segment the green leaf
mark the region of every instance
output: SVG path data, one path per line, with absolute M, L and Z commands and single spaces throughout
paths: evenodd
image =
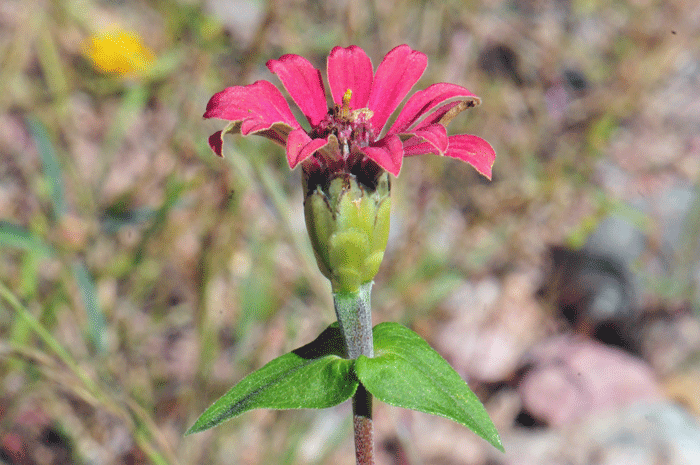
M 383 323 L 373 328 L 375 358 L 360 356 L 355 365 L 356 375 L 368 391 L 381 401 L 394 406 L 406 408 L 449 418 L 467 427 L 501 451 L 504 450 L 498 433 L 481 402 L 455 370 L 416 333 L 398 323 Z
M 354 360 L 345 359 L 345 344 L 337 323 L 330 326 L 313 342 L 271 361 L 242 380 L 204 412 L 186 434 L 203 431 L 250 410 L 259 408 L 280 409 L 320 408 L 332 407 L 350 398 L 355 392 L 359 383 L 353 372 Z

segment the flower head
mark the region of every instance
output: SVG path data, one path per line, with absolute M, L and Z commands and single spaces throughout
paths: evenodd
M 267 63 L 268 68 L 276 75 L 307 119 L 310 130 L 305 129 L 294 117 L 282 93 L 268 81 L 260 80 L 250 85 L 230 87 L 214 95 L 209 101 L 204 117 L 230 120 L 229 126 L 209 137 L 209 144 L 218 155 L 222 155 L 223 137 L 226 133 L 257 134 L 285 146 L 289 167 L 302 165 L 306 224 L 319 268 L 330 281 L 335 293 L 356 293 L 361 285 L 371 282 L 378 271 L 388 240 L 390 207 L 390 186 L 387 171 L 397 177 L 404 157 L 430 153 L 454 157 L 472 164 L 480 173 L 490 178 L 495 155 L 491 146 L 481 138 L 469 135 L 447 135 L 446 124 L 460 112 L 479 103 L 479 99 L 464 87 L 446 83 L 435 84 L 412 95 L 387 130 L 387 121 L 421 76 L 427 65 L 427 57 L 404 44 L 389 51 L 374 73 L 370 59 L 362 49 L 356 46 L 334 48 L 327 59 L 327 77 L 333 104 L 329 108 L 321 72 L 303 57 L 289 54 Z
M 83 44 L 83 52 L 91 60 L 96 68 L 105 73 L 123 74 L 145 73 L 151 66 L 155 60 L 153 52 L 143 44 L 138 34 L 117 28 L 90 36 Z
M 282 93 L 271 82 L 260 80 L 250 85 L 230 87 L 214 95 L 209 101 L 204 117 L 230 120 L 229 126 L 209 137 L 209 144 L 218 155 L 222 155 L 223 135 L 227 133 L 257 134 L 285 146 L 290 169 L 301 163 L 306 176 L 328 178 L 334 173 L 349 173 L 374 179 L 384 170 L 398 176 L 404 157 L 430 153 L 452 157 L 468 162 L 489 179 L 496 152 L 485 140 L 473 135 L 447 135 L 446 126 L 459 112 L 479 104 L 480 99 L 463 87 L 447 83 L 434 84 L 412 95 L 387 130 L 387 121 L 421 76 L 427 65 L 426 55 L 401 44 L 386 55 L 374 74 L 371 60 L 363 50 L 356 46 L 333 48 L 327 60 L 327 77 L 333 104 L 329 109 L 321 72 L 300 55 L 288 54 L 267 63 L 268 69 L 276 75 L 308 121 L 311 130 L 304 129 L 293 115 Z

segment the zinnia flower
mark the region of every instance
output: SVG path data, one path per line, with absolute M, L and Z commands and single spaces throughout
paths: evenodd
M 495 152 L 488 142 L 474 135 L 447 135 L 446 126 L 459 112 L 479 104 L 481 100 L 465 88 L 451 83 L 437 83 L 417 92 L 410 97 L 392 125 L 385 131 L 387 121 L 421 76 L 427 65 L 427 55 L 401 44 L 386 55 L 373 75 L 372 61 L 363 50 L 356 46 L 333 48 L 327 60 L 327 77 L 333 105 L 329 110 L 321 72 L 300 55 L 288 54 L 267 63 L 268 69 L 276 75 L 308 121 L 310 129 L 305 129 L 294 117 L 283 94 L 270 81 L 260 80 L 250 85 L 230 87 L 214 95 L 209 101 L 204 117 L 230 120 L 229 126 L 209 137 L 209 144 L 216 154 L 222 156 L 223 136 L 227 133 L 253 134 L 263 136 L 286 147 L 287 160 L 291 169 L 301 163 L 306 175 L 312 172 L 325 174 L 338 172 L 377 171 L 375 164 L 397 177 L 404 157 L 431 153 L 460 159 L 470 164 L 480 173 L 490 179 Z

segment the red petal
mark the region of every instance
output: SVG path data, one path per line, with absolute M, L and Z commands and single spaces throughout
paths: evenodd
M 459 159 L 470 164 L 480 173 L 491 180 L 492 172 L 492 167 L 494 163 L 496 155 L 494 150 L 488 142 L 479 137 L 471 135 L 455 135 L 449 137 L 449 146 L 444 155 Z
M 372 123 L 377 134 L 380 133 L 389 117 L 394 111 L 423 73 L 427 65 L 427 58 L 425 54 L 413 50 L 407 45 L 401 45 L 391 50 L 384 58 L 376 72 L 368 102 L 367 107 L 374 112 Z
M 298 163 L 299 163 L 311 156 L 315 152 L 326 145 L 328 143 L 327 139 L 312 139 L 302 128 L 294 130 L 290 133 L 287 139 L 286 152 L 289 165 L 292 170 Z
M 327 62 L 327 75 L 332 97 L 335 104 L 341 105 L 344 94 L 348 89 L 352 90 L 350 109 L 358 109 L 365 108 L 370 94 L 373 78 L 373 70 L 371 61 L 363 49 L 352 44 L 350 47 L 344 48 L 337 46 L 330 52 Z
M 415 156 L 419 155 L 432 154 L 438 154 L 436 147 L 423 139 L 418 137 L 411 137 L 403 143 L 404 157 Z
M 328 109 L 324 87 L 320 71 L 314 68 L 308 60 L 298 55 L 289 54 L 281 57 L 277 60 L 271 60 L 267 62 L 268 69 L 278 76 L 286 90 L 305 115 L 311 125 L 315 127 L 327 114 Z
M 208 143 L 211 148 L 218 156 L 223 157 L 222 151 L 223 145 L 223 136 L 222 131 L 218 131 L 211 135 L 208 139 Z
M 421 139 L 427 143 L 432 147 L 431 153 L 436 153 L 444 156 L 446 150 L 448 150 L 448 137 L 446 128 L 440 124 L 434 124 L 422 129 L 415 131 L 415 136 Z
M 412 132 L 409 130 L 419 125 L 423 119 L 429 116 L 443 116 L 441 115 L 430 115 L 434 110 L 440 106 L 448 103 L 454 99 L 464 100 L 464 97 L 477 97 L 465 88 L 454 84 L 446 83 L 438 83 L 432 85 L 425 89 L 417 92 L 411 96 L 399 114 L 391 129 L 386 133 L 393 134 Z M 454 102 L 454 104 L 444 110 L 443 114 L 457 102 Z
M 448 137 L 449 145 L 444 155 L 464 161 L 470 164 L 481 174 L 490 179 L 492 175 L 492 167 L 495 160 L 495 152 L 491 145 L 486 141 L 479 137 L 471 135 L 456 135 Z M 428 154 L 436 154 L 438 153 L 434 145 L 418 137 L 412 137 L 403 143 L 404 153 L 404 157 Z
M 233 121 L 242 121 L 241 132 L 244 136 L 253 132 L 269 129 L 276 123 L 282 123 L 294 128 L 301 127 L 293 115 L 283 95 L 274 85 L 267 81 L 261 80 L 250 85 L 230 87 L 214 95 L 208 102 L 204 118 L 218 118 Z
M 421 119 L 419 123 L 413 128 L 414 130 L 425 126 L 433 124 L 438 123 L 445 114 L 450 110 L 459 104 L 461 102 L 452 102 L 444 105 L 439 108 Z
M 402 142 L 398 136 L 393 135 L 384 138 L 377 142 L 376 145 L 362 148 L 361 150 L 364 154 L 377 163 L 381 167 L 395 176 L 398 176 L 401 168 L 403 156 L 404 156 Z

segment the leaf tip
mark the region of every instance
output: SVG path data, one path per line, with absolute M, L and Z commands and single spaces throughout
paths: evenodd
M 200 432 L 208 428 L 202 428 L 202 427 L 197 420 L 184 434 L 184 436 L 188 436 L 192 434 Z
M 490 440 L 488 442 L 502 453 L 505 453 L 505 449 L 500 437 L 497 433 L 496 436 Z

